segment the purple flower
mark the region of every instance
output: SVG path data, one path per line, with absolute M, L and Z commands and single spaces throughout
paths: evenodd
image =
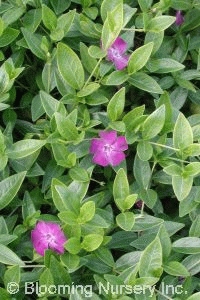
M 183 25 L 181 24 L 184 22 L 184 18 L 180 10 L 179 9 L 176 13 L 176 18 L 175 22 L 177 26 Z
M 122 38 L 118 37 L 107 51 L 107 58 L 108 60 L 113 62 L 117 70 L 121 70 L 125 68 L 127 66 L 129 58 L 129 56 L 124 54 L 126 52 L 127 48 L 127 44 Z
M 63 232 L 58 224 L 50 222 L 39 221 L 34 229 L 31 233 L 31 239 L 36 252 L 42 256 L 44 256 L 45 252 L 45 250 L 50 248 L 51 249 L 56 252 L 60 254 L 64 254 L 64 244 L 67 240 Z
M 99 134 L 100 138 L 96 138 L 92 139 L 90 147 L 90 153 L 95 155 L 93 157 L 93 162 L 100 165 L 104 167 L 109 165 L 114 166 L 119 165 L 125 158 L 125 154 L 122 152 L 128 149 L 128 145 L 124 136 L 121 136 L 117 137 L 117 135 L 116 131 L 101 131 Z

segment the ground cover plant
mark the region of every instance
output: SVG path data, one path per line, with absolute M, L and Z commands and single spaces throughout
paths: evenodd
M 200 88 L 200 0 L 195 0 L 6 0 L 0 2 L 0 208 L 0 299 L 5 300 L 40 299 L 99 300 L 103 299 L 137 300 L 154 299 L 199 300 L 200 294 Z

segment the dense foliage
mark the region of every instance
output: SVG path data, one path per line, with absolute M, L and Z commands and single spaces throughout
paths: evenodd
M 0 209 L 0 299 L 5 300 L 40 299 L 99 300 L 103 299 L 136 300 L 154 299 L 198 300 L 200 296 L 200 89 L 200 0 L 10 0 L 0 1 Z

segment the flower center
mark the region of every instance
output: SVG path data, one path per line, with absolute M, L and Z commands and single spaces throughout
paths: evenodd
M 54 235 L 53 235 L 49 233 L 45 235 L 45 237 L 48 243 L 50 244 L 55 242 L 55 238 Z
M 120 58 L 121 56 L 121 55 L 118 49 L 112 48 L 111 47 L 112 53 L 112 55 L 116 58 Z
M 104 145 L 103 151 L 107 153 L 108 154 L 110 154 L 114 149 L 115 148 L 111 145 L 109 144 L 105 144 L 107 145 Z

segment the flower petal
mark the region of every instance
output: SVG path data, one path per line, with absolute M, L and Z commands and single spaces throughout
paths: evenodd
M 117 37 L 113 44 L 112 43 L 111 48 L 114 48 L 118 50 L 119 52 L 119 54 L 123 54 L 127 49 L 127 44 L 122 38 L 118 37 Z
M 104 167 L 109 165 L 109 162 L 106 156 L 106 153 L 102 151 L 103 152 L 96 152 L 94 156 L 92 162 L 93 160 L 93 163 L 97 164 Z
M 125 161 L 125 154 L 122 152 L 114 151 L 108 156 L 108 160 L 110 164 L 110 165 L 115 166 L 119 165 L 124 159 Z
M 65 249 L 64 250 L 64 246 L 63 245 L 55 244 L 54 245 L 50 245 L 50 248 L 55 251 L 59 254 L 63 254 Z
M 115 131 L 101 131 L 99 134 L 99 135 L 103 140 L 104 141 L 103 145 L 107 144 L 107 143 L 111 145 L 112 144 L 114 143 L 117 137 L 117 132 Z
M 94 154 L 95 152 L 101 150 L 99 149 L 103 149 L 104 143 L 101 139 L 97 138 L 95 138 L 91 140 L 90 149 L 89 148 L 90 153 Z
M 184 18 L 180 10 L 179 9 L 176 13 L 176 18 L 175 22 L 177 26 L 179 26 L 184 22 Z
M 116 151 L 124 151 L 128 149 L 128 145 L 126 140 L 124 136 L 121 136 L 117 137 L 117 138 L 114 144 L 112 145 L 114 146 Z
M 121 70 L 125 68 L 128 64 L 129 56 L 125 55 L 118 57 L 113 60 L 113 62 L 117 70 Z

